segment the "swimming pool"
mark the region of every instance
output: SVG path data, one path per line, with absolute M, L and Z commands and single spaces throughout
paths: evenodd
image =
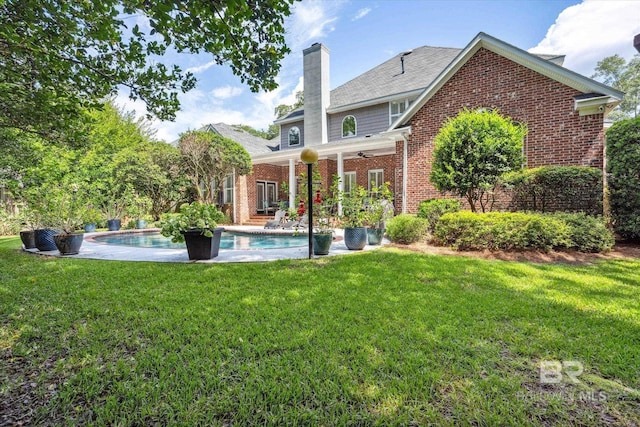
M 308 239 L 305 235 L 273 234 L 258 233 L 260 234 L 224 231 L 221 236 L 220 249 L 235 250 L 262 249 L 277 249 L 290 248 L 304 246 L 308 244 Z M 149 248 L 182 249 L 186 249 L 185 243 L 173 243 L 170 238 L 162 236 L 159 231 L 151 231 L 149 232 L 138 232 L 110 234 L 99 235 L 92 238 L 94 242 L 103 244 Z

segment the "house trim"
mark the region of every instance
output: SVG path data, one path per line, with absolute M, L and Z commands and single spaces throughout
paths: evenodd
M 345 105 L 339 107 L 333 108 L 330 105 L 326 112 L 329 114 L 333 114 L 352 110 L 365 107 L 377 105 L 387 102 L 409 98 L 413 96 L 418 96 L 424 92 L 424 88 L 415 90 L 394 94 L 387 96 L 368 100 L 356 103 Z
M 444 85 L 470 58 L 482 48 L 489 50 L 531 70 L 584 93 L 596 93 L 609 98 L 608 103 L 613 108 L 621 102 L 624 93 L 608 86 L 574 72 L 556 64 L 540 58 L 535 55 L 481 32 L 473 39 L 421 94 L 405 113 L 401 116 L 390 126 L 389 130 L 395 129 L 399 126 L 408 122 Z

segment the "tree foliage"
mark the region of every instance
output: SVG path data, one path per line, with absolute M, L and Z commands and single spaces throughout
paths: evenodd
M 610 113 L 609 117 L 615 120 L 638 116 L 640 107 L 640 54 L 636 54 L 628 63 L 620 56 L 616 54 L 605 58 L 598 62 L 592 78 L 597 79 L 608 85 L 625 93 L 624 99 L 616 109 Z
M 482 110 L 475 111 L 463 110 L 455 117 L 448 119 L 435 138 L 435 146 L 431 177 L 431 181 L 441 192 L 450 191 L 467 200 L 473 212 L 479 202 L 483 212 L 491 206 L 492 195 L 501 175 L 521 166 L 523 161 L 522 148 L 522 141 L 527 132 L 526 126 L 514 123 L 510 118 L 501 116 L 498 112 Z
M 298 91 L 295 95 L 296 99 L 294 103 L 290 105 L 285 104 L 281 104 L 276 107 L 274 112 L 276 119 L 279 119 L 286 116 L 291 112 L 303 106 L 304 106 L 304 91 Z
M 214 203 L 216 194 L 212 191 L 208 191 L 212 183 L 215 183 L 217 189 L 221 190 L 224 178 L 235 170 L 236 175 L 245 175 L 251 173 L 252 165 L 250 156 L 244 147 L 238 143 L 214 132 L 204 131 L 191 131 L 181 135 L 178 145 L 182 156 L 186 172 L 194 187 L 198 188 L 200 200 L 210 203 Z
M 609 197 L 612 223 L 616 232 L 625 238 L 640 239 L 640 117 L 618 121 L 607 131 L 606 140 L 607 170 L 609 175 L 608 182 Z
M 7 0 L 0 3 L 0 128 L 16 128 L 53 138 L 73 129 L 84 109 L 100 105 L 105 98 L 114 94 L 119 86 L 128 88 L 131 99 L 142 99 L 147 105 L 148 112 L 162 119 L 173 119 L 179 107 L 178 92 L 185 92 L 195 88 L 196 78 L 178 66 L 164 63 L 163 56 L 168 53 L 209 54 L 217 64 L 228 63 L 235 74 L 254 91 L 275 89 L 281 59 L 289 51 L 285 44 L 283 19 L 290 14 L 290 7 L 294 0 L 165 0 L 149 1 L 127 0 L 76 1 L 58 0 Z

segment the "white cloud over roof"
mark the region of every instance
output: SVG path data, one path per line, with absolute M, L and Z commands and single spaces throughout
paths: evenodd
M 640 33 L 640 2 L 636 0 L 611 0 L 607 1 L 589 0 L 577 5 L 569 7 L 560 13 L 555 22 L 549 29 L 544 39 L 536 46 L 528 50 L 533 53 L 566 54 L 564 65 L 567 68 L 587 76 L 592 75 L 597 62 L 608 56 L 618 54 L 628 60 L 636 53 L 632 43 L 634 35 Z

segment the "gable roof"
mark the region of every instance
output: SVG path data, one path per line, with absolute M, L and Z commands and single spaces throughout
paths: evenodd
M 565 68 L 557 64 L 553 57 L 547 60 L 540 55 L 532 54 L 482 32 L 477 35 L 429 85 L 413 104 L 390 126 L 389 131 L 406 124 L 413 116 L 479 49 L 484 48 L 513 61 L 523 66 L 586 94 L 593 94 L 587 99 L 575 99 L 577 110 L 582 102 L 587 102 L 597 94 L 602 103 L 607 105 L 607 110 L 611 109 L 621 101 L 624 93 L 601 83 Z
M 208 124 L 199 130 L 211 131 L 237 142 L 244 147 L 251 156 L 275 151 L 279 148 L 272 146 L 273 142 L 251 134 L 241 128 L 240 127 L 223 123 L 218 123 L 214 124 Z

